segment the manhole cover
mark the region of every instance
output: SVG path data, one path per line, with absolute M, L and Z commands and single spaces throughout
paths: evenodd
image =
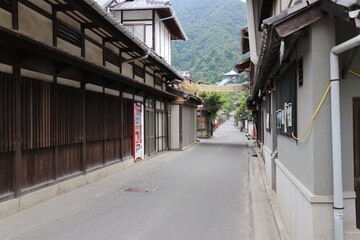
M 122 191 L 127 192 L 142 193 L 146 193 L 153 192 L 157 189 L 156 188 L 152 189 L 148 188 L 139 188 L 129 187 L 122 190 Z

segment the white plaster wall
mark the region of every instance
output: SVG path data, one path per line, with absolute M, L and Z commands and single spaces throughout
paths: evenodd
M 114 72 L 119 73 L 120 71 L 119 67 L 112 64 L 113 63 L 105 62 L 105 64 L 106 68 Z
M 0 63 L 0 72 L 8 73 L 12 74 L 13 72 L 13 67 L 9 65 L 3 64 Z
M 105 42 L 105 47 L 111 50 L 116 54 L 119 54 L 119 48 L 108 42 Z
M 123 75 L 132 79 L 133 77 L 133 68 L 131 64 L 127 63 L 122 63 L 122 66 L 121 71 L 122 75 Z M 127 54 L 123 53 L 122 52 L 122 57 L 126 59 L 130 59 L 132 57 Z
M 257 63 L 260 40 L 261 33 L 257 30 L 258 28 L 258 19 L 259 15 L 257 9 L 259 9 L 258 7 L 259 3 L 258 0 L 246 0 L 247 11 L 248 29 L 249 35 L 250 55 L 251 60 L 253 63 Z
M 102 38 L 94 32 L 93 31 L 89 29 L 85 29 L 85 35 L 91 38 L 97 42 L 97 43 L 102 44 Z
M 119 91 L 107 88 L 105 88 L 104 91 L 104 93 L 109 95 L 116 96 L 120 96 L 120 92 Z
M 57 18 L 73 28 L 79 31 L 81 31 L 81 27 L 80 23 L 79 23 L 65 14 L 61 12 L 57 12 Z
M 1 8 L 0 9 L 0 26 L 2 26 L 6 27 L 10 29 L 12 29 L 12 14 L 8 12 Z
M 57 38 L 57 47 L 60 48 L 69 53 L 77 56 L 81 56 L 81 48 L 78 47 L 66 41 L 61 39 L 62 38 Z
M 20 3 L 19 4 L 19 31 L 23 33 L 24 34 L 51 45 L 52 45 L 52 21 L 41 15 L 29 8 Z
M 160 21 L 161 22 L 156 21 L 155 24 L 155 52 L 161 56 L 164 57 L 165 61 L 171 64 L 171 47 L 170 40 L 171 42 L 170 34 L 164 23 Z M 155 13 L 155 18 L 157 21 L 160 17 L 156 14 Z
M 293 4 L 297 1 L 289 0 L 276 0 L 274 4 L 273 15 L 277 15 L 278 14 L 282 11 L 288 8 L 290 3 L 290 6 L 295 5 Z
M 104 91 L 104 90 L 102 86 L 100 86 L 93 84 L 88 83 L 85 85 L 85 89 L 88 91 L 92 91 L 94 92 L 103 93 Z
M 70 86 L 70 87 L 79 88 L 81 87 L 81 83 L 77 81 L 75 81 L 68 79 L 58 77 L 57 79 L 57 83 L 61 85 Z
M 44 74 L 37 72 L 25 69 L 21 69 L 21 75 L 22 77 L 26 77 L 36 79 L 45 81 L 49 82 L 53 82 L 53 76 L 45 74 Z
M 179 126 L 180 128 L 179 121 L 179 105 L 171 105 L 171 115 L 170 113 L 171 127 L 170 145 L 170 149 L 179 149 L 180 145 L 179 144 Z
M 155 49 L 154 49 L 157 54 L 161 55 L 160 52 L 160 41 L 161 43 L 160 36 L 160 22 L 156 21 L 160 18 L 159 17 L 156 13 L 155 15 Z
M 86 40 L 85 41 L 85 58 L 89 61 L 90 61 L 99 65 L 101 65 L 103 64 L 102 49 L 98 47 L 92 43 Z
M 135 20 L 142 19 L 140 20 L 148 19 L 152 20 L 152 10 L 141 10 L 137 11 L 124 11 L 123 14 L 123 20 Z
M 133 94 L 129 93 L 123 92 L 123 98 L 132 99 L 133 99 Z
M 143 96 L 135 95 L 134 97 L 134 101 L 135 100 L 139 102 L 144 102 L 144 97 Z
M 28 0 L 26 1 L 30 2 L 35 5 L 39 7 L 49 13 L 52 13 L 52 9 L 51 5 L 45 2 L 46 1 L 32 0 Z
M 146 73 L 145 76 L 145 83 L 150 86 L 154 86 L 154 80 L 153 76 Z

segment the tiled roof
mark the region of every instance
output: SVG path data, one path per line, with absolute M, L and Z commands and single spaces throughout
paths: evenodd
M 97 4 L 101 6 L 103 8 L 107 7 L 112 1 L 113 3 L 113 0 L 96 0 Z
M 171 6 L 170 1 L 168 0 L 161 1 L 159 0 L 135 0 L 131 1 L 127 1 L 120 3 L 112 9 L 114 10 L 116 9 L 120 10 L 129 9 L 146 9 L 165 8 L 170 8 Z

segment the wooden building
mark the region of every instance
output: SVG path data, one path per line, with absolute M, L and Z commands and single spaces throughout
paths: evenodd
M 146 157 L 168 149 L 168 103 L 176 97 L 167 91 L 167 86 L 182 79 L 168 64 L 142 42 L 136 38 L 92 0 L 1 0 L 0 6 L 0 202 L 16 199 L 40 189 L 53 189 L 42 199 L 51 197 L 68 189 L 60 189 L 65 180 L 77 179 L 78 186 L 91 181 L 89 175 L 106 167 L 106 174 L 112 172 L 117 166 L 134 163 L 134 103 L 140 103 L 144 120 L 141 127 L 140 146 Z M 21 200 L 12 205 L 18 204 L 15 209 L 22 209 Z

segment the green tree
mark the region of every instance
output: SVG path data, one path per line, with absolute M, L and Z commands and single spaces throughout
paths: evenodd
M 207 132 L 208 136 L 213 136 L 213 129 L 212 124 L 215 119 L 217 113 L 221 108 L 225 102 L 222 98 L 222 95 L 219 93 L 214 92 L 210 93 L 201 92 L 200 95 L 204 102 L 205 107 L 207 108 L 210 113 L 210 115 L 207 119 Z
M 179 70 L 189 70 L 193 78 L 199 80 L 212 84 L 222 80 L 223 74 L 234 68 L 235 64 L 241 62 L 243 57 L 239 54 L 240 48 L 240 28 L 246 26 L 246 6 L 244 2 L 237 0 L 171 0 L 172 4 L 187 36 L 189 41 L 175 41 L 172 45 L 172 65 Z
M 238 107 L 235 113 L 235 118 L 243 120 L 244 119 L 252 120 L 247 118 L 251 118 L 251 111 L 247 110 L 246 107 L 246 101 L 249 94 L 248 92 L 242 92 L 241 95 L 241 97 L 239 98 L 237 103 Z

